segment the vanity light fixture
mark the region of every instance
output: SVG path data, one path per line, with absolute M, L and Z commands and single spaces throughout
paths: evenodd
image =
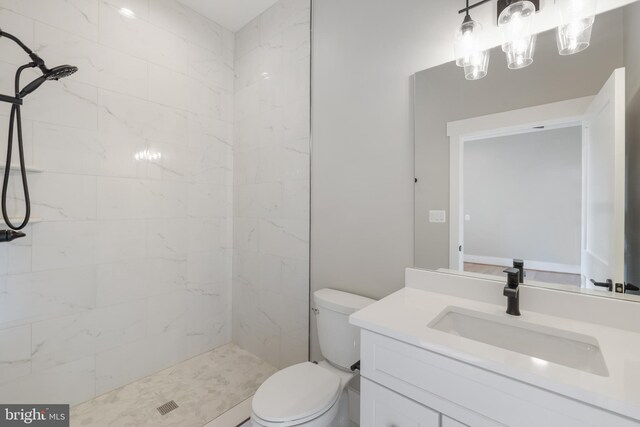
M 509 69 L 522 69 L 532 64 L 535 50 L 537 35 L 533 31 L 532 25 L 535 14 L 540 7 L 540 0 L 497 0 L 498 22 L 503 38 L 502 49 L 506 56 Z M 559 4 L 560 24 L 557 29 L 557 44 L 560 55 L 569 55 L 580 52 L 589 46 L 596 12 L 596 0 L 557 0 Z M 466 0 L 466 7 L 458 11 L 459 14 L 465 13 L 465 17 L 455 36 L 454 49 L 456 65 L 464 68 L 466 80 L 477 80 L 486 77 L 489 63 L 490 49 L 483 50 L 481 41 L 482 25 L 470 17 L 470 10 L 493 0 L 480 0 L 473 4 Z
M 465 17 L 455 36 L 454 51 L 457 65 L 464 68 L 465 78 L 468 80 L 477 80 L 486 76 L 489 62 L 489 50 L 481 50 L 481 43 L 482 25 L 478 22 L 473 20 L 469 13 L 469 1 L 467 0 L 465 11 L 466 11 Z
M 520 69 L 528 66 L 533 63 L 533 59 L 536 41 L 536 34 L 532 33 L 532 22 L 536 11 L 536 7 L 531 1 L 525 0 L 508 2 L 507 6 L 500 14 L 498 20 L 498 24 L 502 31 L 503 39 L 502 49 L 506 55 L 509 69 Z
M 589 45 L 596 12 L 596 0 L 559 0 L 560 20 L 560 24 L 557 30 L 557 44 L 560 55 L 571 55 L 585 50 Z

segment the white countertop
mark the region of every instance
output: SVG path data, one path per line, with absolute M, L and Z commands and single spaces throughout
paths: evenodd
M 506 298 L 503 306 L 414 288 L 405 288 L 353 314 L 350 319 L 354 325 L 424 349 L 564 395 L 616 413 L 640 420 L 640 333 L 521 309 L 523 316 L 515 317 L 505 314 Z M 522 321 L 591 336 L 598 340 L 609 374 L 605 377 L 552 363 L 541 364 L 539 359 L 436 330 L 427 326 L 450 305 L 504 317 L 514 322 Z M 636 321 L 640 322 L 640 307 L 639 305 Z

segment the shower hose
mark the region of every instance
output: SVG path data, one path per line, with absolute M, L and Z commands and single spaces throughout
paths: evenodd
M 14 104 L 12 107 L 9 122 L 9 131 L 5 166 L 2 190 L 1 207 L 3 219 L 7 226 L 13 230 L 21 230 L 28 224 L 30 217 L 31 210 L 24 154 L 21 109 L 20 105 Z M 14 127 L 17 128 L 17 137 L 20 166 L 20 170 L 25 204 L 25 213 L 24 218 L 21 224 L 17 226 L 11 222 L 7 212 L 7 195 L 12 161 L 14 134 Z M 17 97 L 19 93 L 19 85 L 20 75 L 25 69 L 34 67 L 32 63 L 19 67 L 16 73 L 15 82 L 15 92 Z

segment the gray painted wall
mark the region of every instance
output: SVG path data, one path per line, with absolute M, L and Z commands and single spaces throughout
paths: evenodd
M 313 0 L 312 73 L 311 284 L 312 291 L 328 287 L 380 299 L 404 285 L 404 269 L 413 265 L 413 118 L 410 78 L 416 71 L 447 60 L 450 48 L 451 30 L 455 25 L 446 18 L 458 20 L 451 0 L 347 0 Z M 311 317 L 312 360 L 320 359 L 315 320 Z M 443 46 L 439 53 L 433 46 Z
M 464 213 L 470 215 L 470 221 L 464 221 L 465 254 L 504 258 L 519 258 L 527 260 L 562 264 L 575 266 L 580 264 L 581 251 L 582 127 L 570 127 L 466 142 L 464 150 Z
M 452 39 L 454 30 L 461 22 L 458 3 L 447 0 L 313 0 L 312 110 L 311 265 L 311 288 L 332 287 L 376 298 L 386 296 L 403 286 L 404 267 L 414 265 L 414 198 L 413 194 L 414 142 L 412 74 L 449 61 L 453 58 Z M 499 28 L 491 23 L 495 18 L 495 3 L 474 9 L 474 18 L 484 23 L 489 45 L 498 45 L 500 38 Z M 547 1 L 536 20 L 537 30 L 547 29 L 557 25 L 558 14 L 553 1 Z M 598 3 L 599 12 L 621 6 L 631 0 L 610 0 Z M 312 359 L 319 359 L 315 324 L 312 318 Z
M 625 8 L 624 21 L 624 56 L 626 68 L 627 100 L 627 185 L 627 213 L 626 217 L 627 233 L 627 250 L 626 255 L 627 281 L 636 284 L 640 283 L 640 24 L 640 3 L 635 3 Z
M 618 9 L 599 16 L 594 25 L 592 43 L 589 49 L 577 55 L 562 57 L 558 55 L 554 32 L 549 32 L 539 35 L 534 64 L 524 69 L 516 71 L 508 70 L 503 53 L 498 49 L 493 49 L 488 76 L 482 80 L 471 82 L 465 80 L 461 70 L 452 62 L 426 70 L 416 74 L 415 133 L 415 169 L 418 180 L 415 195 L 415 266 L 427 268 L 439 268 L 448 266 L 449 224 L 434 224 L 428 222 L 428 210 L 449 210 L 449 140 L 446 134 L 446 124 L 452 121 L 592 95 L 599 91 L 614 69 L 623 66 L 622 19 L 622 10 Z

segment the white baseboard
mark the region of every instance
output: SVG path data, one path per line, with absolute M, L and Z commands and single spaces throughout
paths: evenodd
M 525 269 L 562 273 L 577 274 L 581 273 L 580 265 L 575 265 L 528 260 L 524 260 Z M 508 267 L 512 267 L 513 260 L 508 258 L 504 258 L 481 256 L 464 254 L 464 261 L 470 263 L 489 265 L 494 265 Z

